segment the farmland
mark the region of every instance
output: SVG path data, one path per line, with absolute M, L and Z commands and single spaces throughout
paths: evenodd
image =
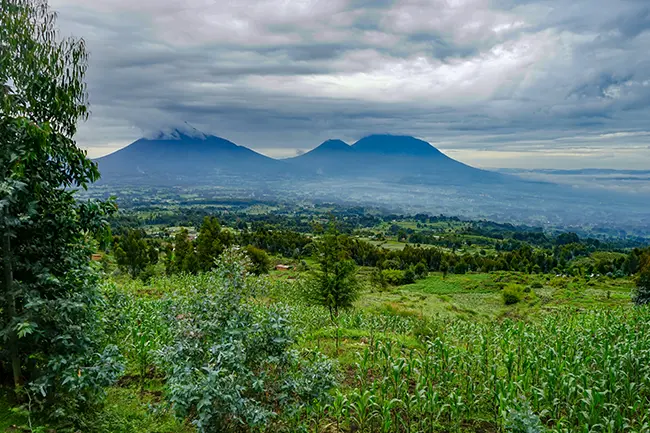
M 263 148 L 284 153 L 300 141 L 335 132 L 347 139 L 380 127 L 439 137 L 440 144 L 470 154 L 491 151 L 491 159 L 569 167 L 575 163 L 643 165 L 644 131 L 622 118 L 645 105 L 634 97 L 641 74 L 617 73 L 614 62 L 629 67 L 640 54 L 617 59 L 596 49 L 637 45 L 639 22 L 605 7 L 606 20 L 595 27 L 530 5 L 435 5 L 434 9 L 397 2 L 312 2 L 242 5 L 237 2 L 208 2 L 204 5 L 131 5 L 66 2 L 64 32 L 47 0 L 0 0 L 0 433 L 570 433 L 650 433 L 650 239 L 647 194 L 634 188 L 644 173 L 620 171 L 621 188 L 589 190 L 590 176 L 612 176 L 615 171 L 595 169 L 555 171 L 546 174 L 585 177 L 575 188 L 483 170 L 454 159 L 426 141 L 412 136 L 371 133 L 352 144 L 333 139 L 283 161 L 196 128 L 182 118 L 263 142 Z M 590 45 L 607 70 L 576 68 Z M 86 148 L 102 144 L 117 151 L 91 161 Z M 103 75 L 91 72 L 89 46 L 97 47 Z M 124 148 L 117 142 L 142 127 L 144 136 Z M 536 67 L 565 64 L 572 67 L 549 75 Z M 546 54 L 563 53 L 571 62 L 544 62 Z M 90 93 L 98 122 L 79 128 L 91 116 Z M 624 14 L 647 19 L 647 10 L 627 10 Z M 426 27 L 427 11 L 444 19 Z M 88 40 L 67 35 L 78 28 L 87 32 Z M 470 29 L 462 23 L 466 11 L 472 15 Z M 444 28 L 460 30 L 446 39 Z
M 650 311 L 633 307 L 634 277 L 625 271 L 636 256 L 627 239 L 585 239 L 571 235 L 571 259 L 554 262 L 554 269 L 544 272 L 530 263 L 519 270 L 483 270 L 479 268 L 511 253 L 514 237 L 537 239 L 520 244 L 532 251 L 525 256 L 543 265 L 568 251 L 562 233 L 542 236 L 525 228 L 505 226 L 499 235 L 476 234 L 485 223 L 436 217 L 427 223 L 410 216 L 385 217 L 337 208 L 286 216 L 286 208 L 255 205 L 256 212 L 216 212 L 222 225 L 189 224 L 172 213 L 125 211 L 113 221 L 113 242 L 106 243 L 96 267 L 103 275 L 101 313 L 106 343 L 116 347 L 124 363 L 118 382 L 107 388 L 103 405 L 78 417 L 73 424 L 97 432 L 309 431 L 313 432 L 540 431 L 649 431 L 650 341 L 643 337 L 650 329 Z M 306 296 L 322 266 L 315 246 L 325 239 L 328 220 L 336 222 L 340 244 L 357 263 L 359 297 L 333 320 L 325 307 L 312 303 Z M 207 271 L 174 267 L 180 238 L 188 236 L 198 256 L 208 232 L 225 245 L 209 253 L 219 258 Z M 128 232 L 144 229 L 142 241 L 160 257 L 134 276 L 116 258 Z M 261 272 L 256 272 L 244 250 L 227 246 L 250 243 L 268 255 Z M 8 426 L 34 422 L 28 412 L 16 411 L 2 422 Z M 432 245 L 416 245 L 408 239 L 436 230 Z M 420 251 L 427 265 L 415 270 Z M 431 258 L 432 251 L 441 255 L 442 266 Z M 264 366 L 262 371 L 247 362 L 254 360 Z M 413 281 L 401 280 L 412 270 Z M 175 255 L 166 245 L 176 243 Z M 60 430 L 67 425 L 47 424 Z M 280 263 L 289 268 L 275 270 Z

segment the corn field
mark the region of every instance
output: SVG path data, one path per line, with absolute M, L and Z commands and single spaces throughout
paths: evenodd
M 359 353 L 353 376 L 338 390 L 332 402 L 308 413 L 311 420 L 309 431 L 378 432 L 474 431 L 471 426 L 491 426 L 487 431 L 497 431 L 505 425 L 509 413 L 528 405 L 552 432 L 650 432 L 650 311 L 638 309 L 549 315 L 537 323 L 513 322 L 480 324 L 457 321 L 432 326 L 435 336 L 427 341 L 421 350 L 404 350 L 389 342 L 377 341 Z
M 366 311 L 350 311 L 341 315 L 338 326 L 364 336 L 331 356 L 340 358 L 337 386 L 316 392 L 320 397 L 284 412 L 280 406 L 264 425 L 243 425 L 232 431 L 343 432 L 466 432 L 487 431 L 538 432 L 650 432 L 650 308 L 619 308 L 585 311 L 559 310 L 530 321 L 472 322 L 460 319 L 424 319 Z M 139 388 L 145 389 L 146 376 L 166 380 L 159 360 L 160 348 L 169 347 L 174 324 L 187 314 L 179 305 L 189 300 L 223 295 L 214 287 L 223 284 L 223 277 L 208 276 L 178 277 L 154 282 L 157 291 L 154 296 L 138 294 L 137 290 L 112 289 L 106 292 L 110 306 L 105 313 L 109 338 L 121 347 L 130 364 L 130 371 L 140 377 Z M 304 305 L 296 299 L 271 300 L 257 279 L 249 283 L 261 288 L 250 301 L 256 312 L 281 305 L 287 316 L 286 325 L 299 330 L 293 344 L 297 349 L 311 353 L 318 349 L 315 339 L 309 336 L 319 334 L 325 339 L 333 327 L 325 310 Z M 527 413 L 540 427 L 513 428 L 511 418 Z M 307 380 L 319 384 L 318 373 L 330 371 L 325 363 Z M 402 344 L 399 336 L 408 336 L 413 344 Z M 239 396 L 248 399 L 245 389 Z

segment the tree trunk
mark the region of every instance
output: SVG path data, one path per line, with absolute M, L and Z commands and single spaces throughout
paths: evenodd
M 7 306 L 7 326 L 11 326 L 17 314 L 15 296 L 13 292 L 13 273 L 11 251 L 10 233 L 5 233 L 3 237 L 3 252 L 4 274 L 4 278 Z M 18 353 L 17 334 L 14 330 L 10 331 L 9 346 L 14 383 L 17 392 L 21 384 L 21 368 L 20 359 Z

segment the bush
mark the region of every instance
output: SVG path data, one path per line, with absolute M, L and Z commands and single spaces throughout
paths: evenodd
M 543 288 L 543 287 L 542 283 L 538 282 L 535 282 L 531 284 L 531 288 L 534 289 L 539 289 Z
M 520 290 L 514 287 L 507 287 L 503 290 L 502 295 L 505 305 L 512 305 L 520 302 L 522 298 L 522 294 L 521 294 Z
M 398 286 L 402 284 L 404 280 L 404 272 L 400 270 L 392 269 L 383 269 L 382 273 L 384 280 L 389 284 L 394 286 Z
M 295 341 L 295 330 L 288 320 L 289 310 L 280 306 L 264 307 L 251 302 L 257 288 L 251 285 L 244 266 L 234 252 L 225 252 L 216 269 L 203 279 L 202 287 L 194 286 L 191 291 L 178 294 L 174 300 L 172 341 L 162 352 L 162 366 L 167 371 L 169 399 L 179 416 L 191 418 L 199 432 L 227 432 L 261 428 L 269 425 L 278 415 L 291 414 L 300 408 L 315 401 L 327 399 L 329 391 L 335 383 L 333 363 L 317 352 L 305 358 L 292 348 Z
M 420 279 L 425 278 L 428 276 L 429 270 L 426 264 L 422 262 L 420 262 L 415 266 L 414 271 L 416 275 L 416 278 Z
M 265 251 L 254 246 L 250 245 L 246 247 L 245 251 L 250 260 L 249 270 L 256 275 L 260 275 L 268 273 L 271 266 L 271 261 L 269 257 Z
M 545 431 L 545 429 L 538 416 L 533 413 L 528 404 L 524 404 L 523 408 L 516 410 L 511 409 L 507 416 L 505 427 L 506 432 L 513 433 L 541 433 Z
M 403 272 L 403 277 L 402 284 L 411 284 L 415 283 L 416 275 L 412 267 L 407 269 Z

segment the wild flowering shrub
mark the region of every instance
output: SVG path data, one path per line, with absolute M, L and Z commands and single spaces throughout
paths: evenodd
M 294 329 L 288 321 L 289 313 L 286 307 L 257 305 L 253 300 L 256 288 L 247 275 L 245 261 L 240 253 L 230 249 L 219 259 L 216 269 L 202 278 L 202 283 L 188 287 L 176 294 L 171 312 L 173 321 L 171 343 L 161 351 L 162 366 L 167 371 L 169 398 L 179 416 L 192 418 L 199 432 L 222 432 L 246 430 L 269 425 L 280 416 L 288 415 L 315 401 L 326 399 L 328 391 L 335 385 L 334 365 L 320 354 L 304 356 L 292 348 L 294 341 Z

